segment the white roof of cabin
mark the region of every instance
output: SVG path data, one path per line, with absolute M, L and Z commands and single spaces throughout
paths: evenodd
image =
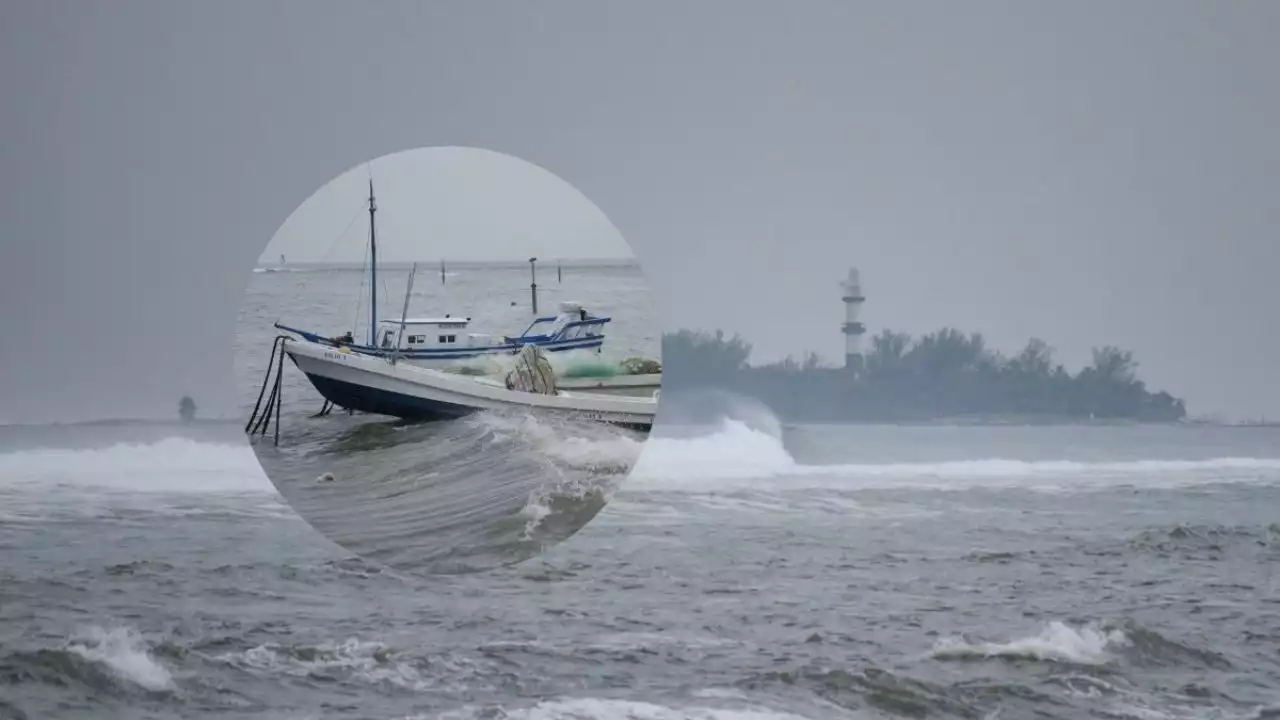
M 403 324 L 411 325 L 467 324 L 469 321 L 466 317 L 450 318 L 406 318 Z M 399 320 L 381 320 L 380 322 L 386 324 L 397 326 L 401 325 Z

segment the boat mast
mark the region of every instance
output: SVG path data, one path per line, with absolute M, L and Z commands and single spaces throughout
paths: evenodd
M 377 291 L 376 287 L 377 273 L 376 227 L 375 222 L 376 205 L 374 194 L 372 178 L 369 178 L 369 185 L 370 194 L 369 199 L 370 233 L 370 271 L 371 275 L 370 294 L 371 299 L 369 337 L 369 346 L 376 349 L 377 315 Z
M 394 366 L 400 354 L 404 331 L 407 321 L 407 314 L 415 275 L 417 263 L 413 263 L 407 284 L 402 312 L 402 316 L 395 346 L 391 355 L 390 361 Z

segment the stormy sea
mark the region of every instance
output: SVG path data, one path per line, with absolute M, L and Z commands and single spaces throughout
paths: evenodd
M 745 404 L 708 426 L 659 428 L 587 526 L 525 561 L 467 574 L 405 574 L 341 548 L 304 523 L 269 482 L 237 423 L 183 426 L 122 424 L 3 429 L 0 436 L 0 718 L 524 718 L 579 720 L 759 720 L 849 718 L 1259 718 L 1280 716 L 1280 600 L 1275 572 L 1280 550 L 1280 430 L 1200 426 L 998 427 L 783 426 L 762 409 Z M 544 450 L 602 458 L 636 451 L 615 439 L 543 437 Z

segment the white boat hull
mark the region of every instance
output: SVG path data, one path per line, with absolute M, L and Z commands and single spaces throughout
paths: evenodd
M 595 394 L 601 394 L 637 397 L 652 397 L 655 392 L 660 390 L 661 373 L 638 375 L 624 375 L 602 378 L 563 378 L 558 381 L 558 385 L 561 389 L 573 392 L 587 392 Z
M 553 396 L 510 390 L 495 380 L 454 374 L 406 363 L 391 363 L 384 359 L 342 350 L 311 342 L 294 340 L 286 343 L 285 352 L 325 398 L 341 408 L 414 420 L 432 420 L 458 418 L 482 410 L 502 410 L 521 409 L 565 415 L 649 431 L 657 409 L 657 397 L 611 396 L 595 392 L 561 392 Z

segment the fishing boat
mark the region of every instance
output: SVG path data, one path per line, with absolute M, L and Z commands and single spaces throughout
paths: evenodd
M 395 322 L 378 319 L 376 205 L 372 179 L 369 185 L 370 310 L 369 333 L 366 343 L 358 343 L 351 332 L 336 337 L 275 322 L 277 329 L 297 336 L 306 341 L 334 348 L 345 348 L 351 352 L 383 358 L 394 356 L 400 361 L 423 366 L 436 366 L 487 356 L 513 355 L 526 345 L 532 344 L 547 352 L 600 351 L 605 340 L 604 327 L 612 318 L 590 314 L 578 302 L 561 302 L 556 315 L 535 318 L 525 330 L 516 336 L 470 332 L 470 317 L 457 317 L 447 314 L 442 317 L 405 318 Z
M 646 432 L 651 429 L 657 409 L 658 393 L 645 397 L 618 396 L 597 393 L 565 391 L 555 386 L 554 373 L 538 387 L 519 388 L 511 379 L 520 369 L 520 364 L 503 380 L 487 376 L 469 376 L 397 361 L 396 356 L 382 357 L 305 340 L 285 342 L 283 351 L 325 399 L 339 408 L 418 421 L 456 419 L 484 410 L 525 412 L 560 416 L 605 423 Z M 541 348 L 531 344 L 521 349 L 519 360 L 526 360 L 525 365 L 537 365 L 545 361 Z
M 505 345 L 486 345 L 485 336 L 469 335 L 466 343 L 457 342 L 467 322 L 452 317 L 409 319 L 408 310 L 417 267 L 415 263 L 409 274 L 399 321 L 377 321 L 376 275 L 371 285 L 370 334 L 367 345 L 356 345 L 350 337 L 328 338 L 275 325 L 300 337 L 282 342 L 281 350 L 306 377 L 327 402 L 338 408 L 411 420 L 437 420 L 458 418 L 484 410 L 510 410 L 553 414 L 606 423 L 647 432 L 651 428 L 657 407 L 658 391 L 636 396 L 559 389 L 555 374 L 544 353 L 562 349 L 568 328 L 590 326 L 584 310 L 575 303 L 564 303 L 546 331 L 534 332 L 544 319 L 539 317 L 519 338 L 504 338 Z M 422 358 L 423 334 L 436 333 L 437 347 L 466 345 L 447 359 L 480 355 L 479 349 L 516 355 L 514 366 L 502 381 L 494 377 L 458 374 L 409 360 Z M 375 202 L 370 181 L 370 245 L 376 247 Z M 600 334 L 593 339 L 597 346 L 604 340 Z M 376 255 L 370 265 L 376 274 Z
M 335 338 L 277 323 L 274 327 L 309 341 L 336 348 L 345 346 L 349 351 L 386 358 L 394 354 L 402 361 L 425 366 L 434 366 L 486 356 L 511 355 L 527 344 L 533 344 L 548 352 L 601 350 L 605 337 L 601 327 L 612 318 L 589 315 L 579 303 L 568 301 L 560 303 L 558 315 L 536 318 L 519 336 L 509 336 L 470 332 L 470 318 L 446 316 L 440 317 L 407 318 L 402 321 L 378 321 L 368 343 L 356 343 L 350 333 Z

